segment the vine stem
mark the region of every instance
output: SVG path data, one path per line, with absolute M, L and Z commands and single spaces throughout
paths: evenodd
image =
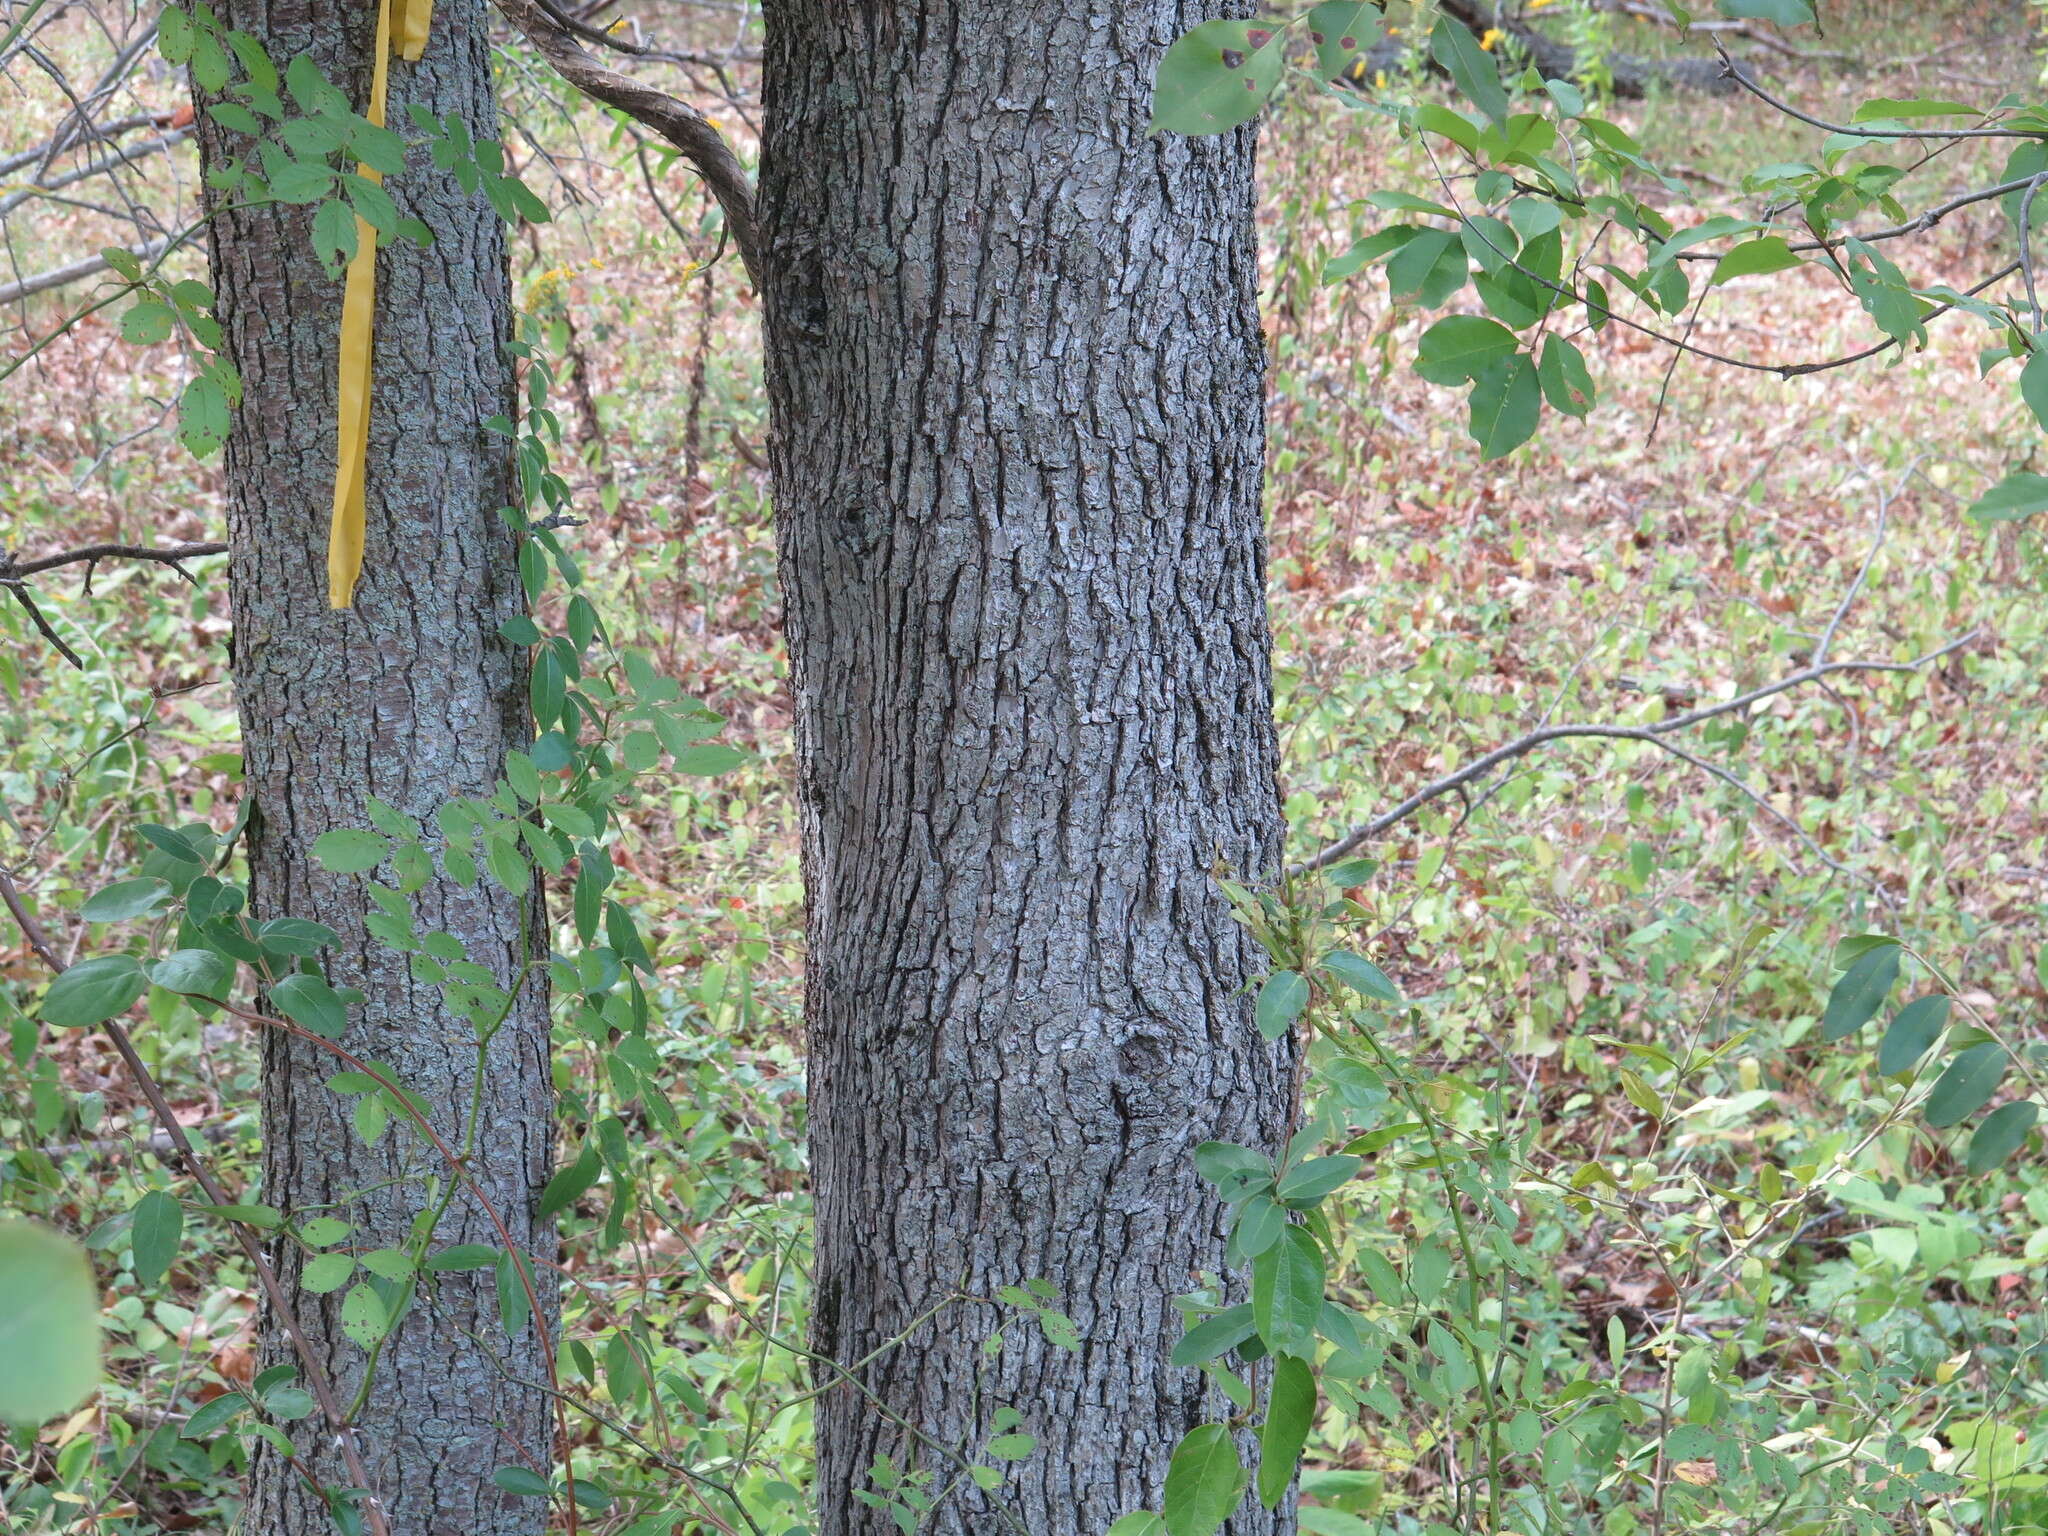
M 352 1479 L 362 1492 L 361 1506 L 374 1536 L 392 1536 L 375 1493 L 350 1420 L 342 1408 L 329 1375 L 286 1296 L 274 1268 L 243 1222 L 228 1223 L 304 1368 L 311 1391 Z M 225 1207 L 234 1203 L 192 1143 L 134 1045 L 132 1038 L 118 1019 L 109 1019 L 100 1026 L 191 1176 L 214 1205 Z M 21 895 L 10 871 L 0 866 L 0 896 L 35 954 L 57 975 L 68 969 Z
M 509 1017 L 532 972 L 531 960 L 522 964 L 507 994 L 506 1002 L 488 1028 L 478 1029 L 469 1105 L 463 1128 L 461 1156 L 465 1161 L 474 1156 L 482 1111 L 483 1086 L 488 1068 L 488 1051 L 491 1040 Z M 429 1220 L 413 1239 L 414 1271 L 407 1279 L 404 1300 L 389 1310 L 394 1322 L 402 1305 L 408 1305 L 417 1288 L 419 1269 L 460 1185 L 452 1178 L 437 1192 Z M 368 1399 L 383 1350 L 390 1335 L 387 1331 L 369 1351 L 369 1359 L 350 1410 L 351 1418 L 360 1414 Z
M 1403 1073 L 1397 1068 L 1372 1030 L 1359 1030 L 1386 1075 L 1396 1084 L 1403 1102 L 1425 1130 L 1470 1281 L 1476 1287 L 1479 1271 L 1477 1255 L 1462 1208 L 1462 1195 L 1449 1178 L 1445 1150 L 1434 1115 L 1424 1108 Z M 1497 1532 L 1504 1497 L 1499 1446 L 1499 1415 L 1489 1363 L 1482 1359 L 1476 1372 L 1487 1412 L 1486 1452 L 1489 1491 L 1487 1532 Z M 1321 1018 L 1311 1014 L 1312 1025 L 1346 1055 L 1355 1055 L 1346 1041 Z M 1505 1321 L 1495 1344 L 1496 1354 L 1505 1349 Z
M 468 1172 L 466 1157 L 454 1150 L 398 1082 L 340 1045 L 289 1020 L 279 1019 L 215 997 L 201 998 L 246 1023 L 275 1029 L 326 1051 L 355 1071 L 377 1083 L 432 1145 L 454 1177 L 478 1203 L 498 1235 L 528 1303 L 531 1320 L 546 1344 L 547 1332 L 529 1261 L 522 1255 L 501 1212 Z M 575 1496 L 576 1480 L 569 1452 L 569 1430 L 553 1348 L 542 1350 L 550 1382 L 555 1390 L 554 1403 L 558 1434 L 561 1440 L 565 1488 L 566 1536 L 576 1536 L 580 1529 Z

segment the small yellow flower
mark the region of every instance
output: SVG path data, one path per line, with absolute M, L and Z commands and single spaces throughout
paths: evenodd
M 1556 0 L 1527 0 L 1525 9 L 1532 12 L 1546 8 L 1556 2 Z
M 1506 35 L 1501 28 L 1487 28 L 1481 37 L 1479 43 L 1482 50 L 1491 51 L 1500 40 Z
M 1375 84 L 1376 88 L 1384 90 L 1387 84 L 1387 74 L 1383 71 L 1378 71 L 1375 76 Z

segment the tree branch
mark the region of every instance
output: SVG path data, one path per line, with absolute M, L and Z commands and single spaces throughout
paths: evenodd
M 669 94 L 611 69 L 592 56 L 540 0 L 497 0 L 498 8 L 559 74 L 577 89 L 654 130 L 675 147 L 702 178 L 718 202 L 746 270 L 758 287 L 761 283 L 759 238 L 751 182 L 729 143 L 701 112 Z
M 91 277 L 108 268 L 110 264 L 103 255 L 95 255 L 60 267 L 51 269 L 0 287 L 0 305 L 11 304 L 27 297 Z M 129 247 L 131 254 L 148 261 L 161 253 L 169 244 L 168 237 L 160 237 L 137 247 Z
M 45 571 L 76 563 L 95 563 L 101 560 L 118 558 L 137 559 L 169 565 L 191 579 L 179 563 L 185 560 L 229 552 L 230 545 L 218 542 L 188 542 L 163 548 L 113 543 L 102 543 L 54 553 L 25 560 L 0 550 L 0 582 L 12 583 Z
M 1715 41 L 1714 45 L 1721 58 L 1727 77 L 1737 85 L 1782 114 L 1826 132 L 1848 136 L 1894 139 L 1931 140 L 1951 139 L 1960 140 L 2003 138 L 2040 140 L 2048 138 L 2048 129 L 2024 130 L 1993 126 L 1960 129 L 1920 128 L 1898 125 L 1835 123 L 1807 113 L 1768 92 Z
M 1804 833 L 1736 776 L 1667 740 L 1672 735 L 1718 717 L 1744 710 L 1765 699 L 1841 672 L 1916 672 L 1979 638 L 1980 631 L 1975 629 L 1910 662 L 1820 662 L 1730 699 L 1645 726 L 1592 723 L 1542 727 L 1504 744 L 1452 773 L 1422 787 L 1388 811 L 1354 829 L 1307 860 L 1290 866 L 1289 873 L 1296 876 L 1327 867 L 1443 796 L 1458 791 L 1498 766 L 1557 740 L 1593 738 L 1642 742 L 1657 746 L 1734 785 L 1805 837 Z M 1839 871 L 1843 867 L 1815 848 L 1821 858 Z

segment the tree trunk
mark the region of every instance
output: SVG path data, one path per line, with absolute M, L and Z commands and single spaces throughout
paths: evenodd
M 815 1346 L 848 1365 L 884 1347 L 952 1293 L 970 1294 L 857 1373 L 886 1413 L 844 1384 L 821 1399 L 819 1497 L 826 1536 L 894 1533 L 889 1514 L 855 1498 L 878 1454 L 954 1487 L 921 1532 L 1098 1536 L 1122 1513 L 1158 1505 L 1169 1454 L 1185 1430 L 1231 1411 L 1199 1374 L 1166 1363 L 1183 1323 L 1169 1298 L 1223 1267 L 1225 1220 L 1190 1160 L 1203 1140 L 1276 1146 L 1292 1113 L 1293 1045 L 1261 1042 L 1243 986 L 1262 966 L 1211 877 L 1270 878 L 1280 850 L 1260 506 L 1263 399 L 1250 130 L 1220 138 L 1147 137 L 1152 67 L 1169 40 L 1213 12 L 1164 0 L 1110 6 L 961 0 L 769 0 L 762 204 L 775 485 L 795 696 L 809 922 L 807 998 L 818 1232 Z M 987 1298 L 1032 1278 L 1048 1281 L 1083 1337 L 1071 1354 Z M 989 1494 L 960 1476 L 1010 1405 L 1039 1446 Z M 1286 1506 L 1240 1511 L 1232 1536 L 1292 1529 Z M 981 1345 L 1009 1317 L 999 1353 Z
M 370 876 L 328 874 L 310 855 L 320 833 L 365 825 L 368 794 L 425 825 L 449 796 L 489 792 L 509 748 L 530 741 L 523 653 L 498 637 L 499 623 L 523 610 L 514 537 L 497 513 L 513 498 L 509 443 L 479 424 L 514 407 L 505 231 L 482 197 L 464 194 L 419 151 L 390 188 L 401 209 L 433 230 L 431 250 L 400 244 L 380 257 L 365 570 L 353 611 L 330 611 L 324 558 L 335 464 L 337 341 L 342 286 L 317 266 L 304 209 L 269 206 L 222 214 L 211 227 L 213 270 L 230 351 L 247 384 L 224 460 L 233 558 L 234 670 L 254 814 L 248 844 L 255 915 L 316 918 L 343 936 L 324 960 L 330 980 L 365 993 L 343 1045 L 386 1066 L 429 1103 L 439 1132 L 457 1144 L 474 1079 L 472 1032 L 400 953 L 366 933 Z M 433 1276 L 383 1349 L 360 1421 L 368 1469 L 395 1536 L 505 1536 L 542 1530 L 547 1501 L 512 1497 L 491 1484 L 492 1470 L 512 1462 L 545 1469 L 554 1438 L 544 1393 L 545 1360 L 535 1328 L 509 1340 L 500 1325 L 491 1271 Z M 401 1246 L 444 1168 L 422 1139 L 400 1122 L 372 1145 L 354 1132 L 348 1100 L 323 1086 L 339 1062 L 275 1034 L 264 1040 L 264 1200 L 301 1217 L 326 1213 L 354 1222 L 353 1251 Z M 531 1215 L 549 1160 L 551 1122 L 545 981 L 533 978 L 491 1047 L 473 1173 L 527 1249 L 552 1259 L 552 1234 Z M 424 61 L 392 64 L 389 121 L 403 126 L 408 101 L 462 116 L 480 138 L 497 130 L 482 0 L 440 0 Z M 369 75 L 376 6 L 324 7 L 302 0 L 228 0 L 222 19 L 257 35 L 279 63 L 306 51 L 360 107 Z M 546 945 L 539 902 L 435 878 L 413 900 L 420 930 L 446 929 L 506 986 Z M 265 1536 L 332 1531 L 330 1515 L 283 1458 L 258 1450 L 246 1527 Z M 368 1359 L 339 1326 L 344 1291 L 321 1297 L 301 1289 L 302 1249 L 279 1241 L 272 1255 L 346 1402 L 358 1391 Z M 436 1242 L 500 1244 L 481 1208 L 459 1193 Z M 294 1438 L 314 1477 L 338 1487 L 349 1481 L 310 1419 Z M 248 142 L 208 127 L 201 139 L 209 164 L 249 150 Z M 264 1365 L 292 1360 L 273 1317 L 264 1319 Z

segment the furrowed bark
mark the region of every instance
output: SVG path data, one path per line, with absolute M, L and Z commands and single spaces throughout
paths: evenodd
M 529 741 L 523 654 L 497 636 L 501 621 L 523 610 L 514 537 L 497 514 L 513 497 L 509 444 L 479 424 L 515 409 L 506 233 L 481 196 L 465 195 L 419 151 L 390 192 L 437 237 L 429 251 L 398 244 L 381 256 L 368 470 L 368 563 L 352 611 L 329 610 L 324 552 L 335 463 L 337 338 L 342 286 L 317 266 L 303 209 L 269 206 L 224 213 L 210 231 L 220 317 L 247 388 L 225 455 L 235 627 L 234 668 L 254 815 L 247 843 L 256 915 L 313 917 L 343 935 L 325 963 L 331 980 L 367 994 L 344 1044 L 387 1067 L 428 1102 L 440 1133 L 457 1144 L 474 1080 L 472 1033 L 399 953 L 368 935 L 365 878 L 327 874 L 310 855 L 321 832 L 364 825 L 370 793 L 425 824 L 450 795 L 488 792 L 509 748 Z M 512 1497 L 489 1481 L 508 1462 L 545 1469 L 553 1447 L 547 1399 L 528 1386 L 547 1374 L 538 1331 L 505 1337 L 488 1271 L 433 1276 L 384 1349 L 360 1423 L 368 1468 L 393 1530 L 409 1536 L 527 1536 L 544 1528 L 547 1501 Z M 323 1086 L 337 1064 L 304 1044 L 273 1033 L 264 1042 L 264 1199 L 302 1218 L 320 1211 L 353 1221 L 352 1250 L 399 1247 L 444 1169 L 417 1136 L 398 1123 L 372 1146 L 354 1132 L 349 1101 Z M 548 1166 L 551 1123 L 545 985 L 527 983 L 490 1051 L 473 1174 L 528 1249 L 552 1260 L 552 1234 L 531 1215 Z M 404 125 L 409 101 L 464 117 L 479 137 L 497 133 L 484 8 L 479 0 L 440 0 L 424 60 L 392 63 L 389 121 Z M 279 64 L 305 50 L 360 104 L 367 86 L 376 7 L 324 7 L 300 0 L 227 0 L 222 20 L 258 35 Z M 421 930 L 445 929 L 505 985 L 546 946 L 538 901 L 436 879 L 416 897 Z M 280 1458 L 258 1448 L 245 1526 L 272 1536 L 330 1532 L 330 1515 Z M 318 1338 L 344 1396 L 358 1389 L 367 1357 L 340 1328 L 341 1292 L 319 1297 L 300 1288 L 304 1252 L 282 1241 L 273 1254 L 299 1315 Z M 437 1241 L 499 1244 L 481 1208 L 458 1193 Z M 308 1430 L 298 1446 L 319 1479 L 343 1485 L 339 1464 Z M 209 124 L 201 138 L 209 165 L 250 146 Z M 288 1360 L 272 1319 L 265 1327 L 263 1365 Z
M 996 1354 L 981 1349 L 1005 1314 L 981 1300 L 951 1307 L 859 1373 L 886 1413 L 843 1384 L 820 1402 L 819 1504 L 828 1536 L 893 1534 L 890 1514 L 856 1498 L 878 1453 L 957 1485 L 920 1531 L 1097 1536 L 1122 1513 L 1159 1503 L 1169 1452 L 1186 1429 L 1232 1412 L 1198 1373 L 1166 1364 L 1182 1323 L 1169 1298 L 1223 1267 L 1225 1217 L 1190 1163 L 1203 1140 L 1276 1146 L 1290 1116 L 1294 1047 L 1259 1040 L 1244 984 L 1264 967 L 1211 878 L 1274 875 L 1280 843 L 1260 512 L 1263 350 L 1257 320 L 1252 132 L 1202 139 L 1147 135 L 1153 66 L 1169 41 L 1215 12 L 1162 0 L 1111 7 L 984 0 L 769 0 L 760 220 L 781 557 L 795 697 L 809 920 L 807 995 L 818 1235 L 815 1344 L 835 1361 L 859 1361 L 957 1288 L 979 1298 L 1032 1278 L 1049 1280 L 1084 1341 L 1068 1354 L 1013 1317 Z M 1004 1405 L 1020 1409 L 1039 1447 L 990 1494 L 959 1477 Z M 1235 1536 L 1291 1531 L 1291 1501 L 1272 1513 L 1247 1504 L 1226 1528 Z

